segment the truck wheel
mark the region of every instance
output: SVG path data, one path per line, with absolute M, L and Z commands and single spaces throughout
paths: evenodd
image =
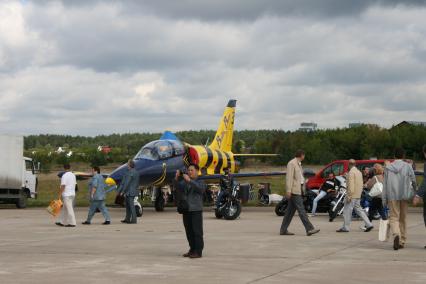
M 20 209 L 26 208 L 27 206 L 27 197 L 25 193 L 23 192 L 21 192 L 19 200 L 18 198 L 16 202 L 16 207 Z

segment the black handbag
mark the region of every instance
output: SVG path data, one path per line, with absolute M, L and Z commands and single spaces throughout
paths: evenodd
M 187 198 L 183 198 L 179 200 L 177 206 L 177 211 L 179 214 L 183 214 L 187 212 L 188 212 L 189 208 L 189 205 L 186 199 Z

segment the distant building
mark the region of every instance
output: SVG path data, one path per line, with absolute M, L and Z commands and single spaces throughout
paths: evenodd
M 311 122 L 303 122 L 300 124 L 299 131 L 305 131 L 307 132 L 316 131 L 318 126 L 317 123 Z
M 59 154 L 66 152 L 67 147 L 63 147 L 65 146 L 61 147 L 57 147 L 59 148 L 55 151 L 58 155 Z
M 363 126 L 371 129 L 372 128 L 382 128 L 377 124 L 371 123 L 367 123 L 357 122 L 355 123 L 349 123 L 349 128 L 354 128 Z
M 355 122 L 353 123 L 349 123 L 349 128 L 354 128 L 359 127 L 364 125 L 364 123 L 359 122 Z
M 426 122 L 416 121 L 402 121 L 402 122 L 394 126 L 397 127 L 408 125 L 421 126 L 426 127 Z
M 98 145 L 98 151 L 103 153 L 106 154 L 110 153 L 112 150 L 113 149 L 109 146 L 104 146 L 100 145 L 99 147 Z

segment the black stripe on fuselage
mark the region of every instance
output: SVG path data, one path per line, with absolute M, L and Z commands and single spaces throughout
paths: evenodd
M 208 154 L 207 161 L 205 167 L 205 168 L 209 168 L 213 161 L 213 154 L 210 148 L 206 147 L 205 150 L 206 148 L 207 156 Z
M 230 156 L 227 152 L 223 152 L 227 160 L 227 169 L 228 167 L 230 171 L 231 170 L 232 164 L 231 158 Z
M 222 166 L 223 166 L 223 156 L 221 151 L 217 150 L 216 151 L 216 152 L 218 156 L 218 162 L 215 168 L 215 174 L 220 174 Z

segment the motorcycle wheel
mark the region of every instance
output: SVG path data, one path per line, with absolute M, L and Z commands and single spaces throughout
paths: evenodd
M 288 205 L 288 201 L 287 200 L 283 200 L 279 202 L 275 207 L 275 212 L 277 216 L 284 216 L 285 214 L 286 209 Z
M 223 218 L 223 216 L 221 212 L 219 211 L 221 210 L 215 209 L 215 216 L 218 220 L 219 219 Z
M 141 207 L 137 205 L 135 205 L 135 208 L 137 217 L 142 217 L 143 213 L 143 207 Z
M 226 207 L 224 211 L 225 211 L 224 218 L 227 220 L 234 220 L 239 217 L 239 216 L 241 212 L 241 206 L 240 202 L 233 202 L 233 204 L 232 206 L 228 205 Z
M 337 216 L 338 212 L 340 212 L 344 205 L 342 204 L 344 203 L 339 203 L 341 204 L 338 204 L 335 211 L 331 210 L 333 209 L 333 205 L 330 206 L 329 213 L 329 222 L 333 222 L 334 220 Z

